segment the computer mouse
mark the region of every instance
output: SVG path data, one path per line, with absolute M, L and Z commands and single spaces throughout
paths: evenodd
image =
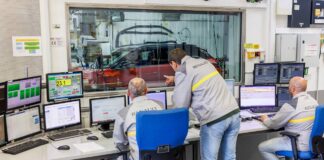
M 70 148 L 71 147 L 67 145 L 64 145 L 60 146 L 56 149 L 61 150 L 69 150 Z
M 87 140 L 97 140 L 100 139 L 96 136 L 89 136 L 88 135 Z

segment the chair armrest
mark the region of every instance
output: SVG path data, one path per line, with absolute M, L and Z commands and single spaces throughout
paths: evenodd
M 290 138 L 296 138 L 300 136 L 300 134 L 292 132 L 284 131 L 279 133 L 282 135 L 287 136 Z
M 297 137 L 299 137 L 299 135 L 300 134 L 291 132 L 285 131 L 284 132 L 280 132 L 280 134 L 284 136 L 288 136 L 291 141 L 292 148 L 294 160 L 298 160 L 298 156 L 297 141 Z

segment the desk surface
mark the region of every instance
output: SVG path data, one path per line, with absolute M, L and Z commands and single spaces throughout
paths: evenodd
M 96 129 L 92 128 L 92 135 L 98 136 L 99 140 L 97 141 L 92 141 L 86 140 L 87 136 L 77 137 L 60 141 L 50 141 L 49 139 L 49 144 L 34 148 L 34 149 L 23 152 L 19 154 L 15 155 L 6 154 L 1 152 L 0 155 L 0 159 L 9 160 L 36 160 L 34 159 L 41 160 L 65 160 L 83 158 L 119 153 L 119 150 L 116 148 L 112 138 L 107 139 L 100 134 L 101 132 Z M 254 120 L 250 121 L 241 122 L 239 134 L 242 134 L 270 130 L 261 123 L 261 122 Z M 90 142 L 94 142 L 99 145 L 103 147 L 104 149 L 85 153 L 77 149 L 73 144 L 87 143 Z M 200 130 L 195 128 L 190 128 L 186 140 L 189 141 L 199 141 L 200 137 Z M 56 148 L 62 145 L 68 145 L 71 147 L 70 150 L 57 150 Z M 6 146 L 9 147 L 11 146 Z
M 92 135 L 94 135 L 98 136 L 99 140 L 97 141 L 92 141 L 86 140 L 87 136 L 85 136 L 77 137 L 60 141 L 49 141 L 49 144 L 37 147 L 31 150 L 26 151 L 15 155 L 6 154 L 1 152 L 0 155 L 0 159 L 7 160 L 65 160 L 83 158 L 91 157 L 96 156 L 106 155 L 110 154 L 119 153 L 119 151 L 115 146 L 112 138 L 107 139 L 101 135 L 99 131 L 92 129 Z M 85 153 L 77 149 L 73 144 L 87 143 L 90 142 L 94 142 L 99 145 L 103 147 L 104 149 Z M 56 149 L 57 147 L 63 145 L 68 145 L 70 146 L 70 150 L 60 150 Z

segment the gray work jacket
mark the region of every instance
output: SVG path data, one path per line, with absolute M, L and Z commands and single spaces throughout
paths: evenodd
M 226 83 L 222 77 L 217 71 L 213 65 L 207 60 L 203 59 L 196 59 L 189 56 L 185 56 L 182 60 L 181 64 L 175 74 L 175 85 L 174 92 L 172 98 L 174 107 L 192 107 L 193 111 L 199 120 L 201 125 L 204 125 L 210 122 L 215 121 L 221 118 L 238 109 L 238 105 L 232 93 L 228 91 Z
M 300 134 L 297 140 L 298 149 L 301 151 L 309 151 L 309 141 L 310 135 L 313 125 L 315 112 L 315 108 L 318 106 L 318 102 L 315 99 L 305 92 L 301 92 L 293 97 L 293 98 L 289 103 L 285 103 L 276 114 L 275 116 L 264 121 L 264 124 L 268 127 L 272 129 L 278 129 L 284 127 L 285 131 L 294 132 Z
M 136 139 L 136 113 L 142 111 L 158 110 L 162 110 L 164 108 L 162 103 L 153 100 L 149 100 L 146 96 L 139 96 L 141 97 L 136 97 L 131 104 L 123 109 L 119 112 L 116 120 L 115 121 L 113 136 L 115 143 L 122 143 L 126 144 L 129 143 L 131 156 L 130 158 L 133 160 L 138 160 L 139 158 L 139 152 Z

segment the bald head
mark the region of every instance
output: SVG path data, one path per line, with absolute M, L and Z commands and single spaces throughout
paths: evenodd
M 289 90 L 293 96 L 294 96 L 299 93 L 301 92 L 305 92 L 307 88 L 307 80 L 306 80 L 302 77 L 296 77 L 298 76 L 294 77 L 290 80 L 289 85 Z
M 146 81 L 145 83 L 144 79 L 140 78 L 134 78 L 130 80 L 128 87 L 128 94 L 133 100 L 136 97 L 146 95 L 147 91 Z

